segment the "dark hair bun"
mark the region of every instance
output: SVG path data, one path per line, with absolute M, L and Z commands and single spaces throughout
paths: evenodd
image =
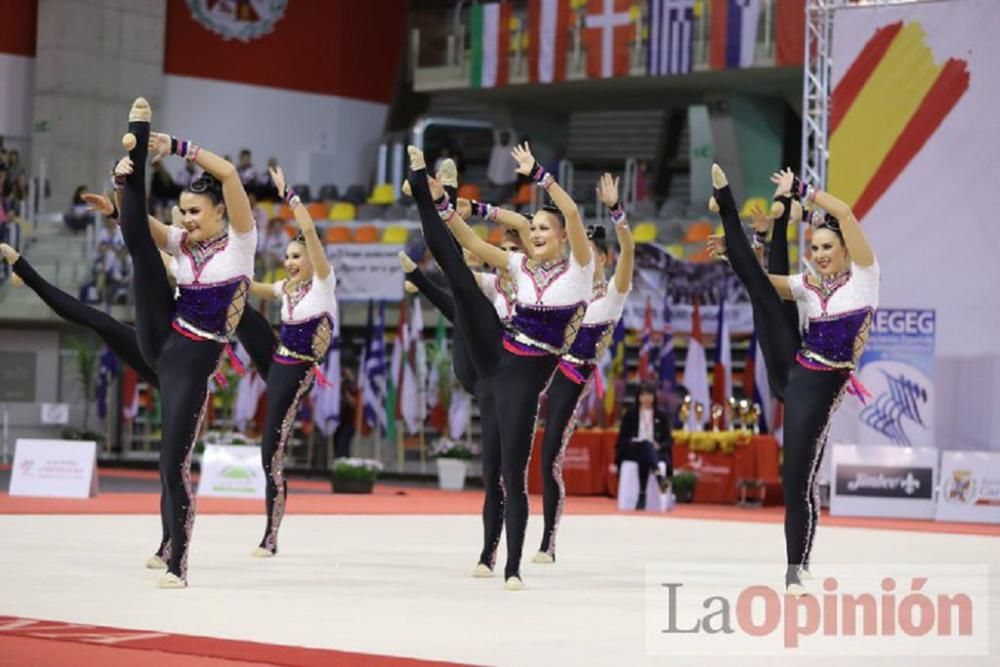
M 607 235 L 606 230 L 602 225 L 589 225 L 587 228 L 587 235 L 588 239 L 597 242 L 606 240 Z

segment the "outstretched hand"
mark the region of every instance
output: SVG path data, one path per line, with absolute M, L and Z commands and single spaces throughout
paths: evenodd
M 277 189 L 279 196 L 284 197 L 286 193 L 286 183 L 283 171 L 280 166 L 276 167 L 269 167 L 269 173 L 274 184 Z
M 162 133 L 150 132 L 148 147 L 152 165 L 158 163 L 161 159 L 170 155 L 171 143 L 171 136 Z
M 530 149 L 530 145 L 526 142 L 514 147 L 511 154 L 518 164 L 515 172 L 527 176 L 531 174 L 531 171 L 536 161 Z
M 717 259 L 721 259 L 727 252 L 727 247 L 724 235 L 711 235 L 706 242 L 706 250 Z
M 760 207 L 759 205 L 755 205 L 751 211 L 752 226 L 755 231 L 765 233 L 769 231 L 771 225 L 771 221 Z
M 787 168 L 773 174 L 770 179 L 776 186 L 774 197 L 787 196 L 791 191 L 794 178 L 794 174 L 791 169 Z
M 105 195 L 93 193 L 83 193 L 81 197 L 91 210 L 95 211 L 106 217 L 114 213 L 114 206 L 111 200 Z
M 132 160 L 127 155 L 119 160 L 114 169 L 114 174 L 117 176 L 127 176 L 132 174 L 134 170 L 134 166 Z
M 604 205 L 610 208 L 619 202 L 619 186 L 620 180 L 618 177 L 614 177 L 609 173 L 604 173 L 599 179 L 597 187 L 597 196 Z

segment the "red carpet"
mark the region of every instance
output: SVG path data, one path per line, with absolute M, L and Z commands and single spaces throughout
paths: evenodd
M 335 664 L 346 664 L 363 667 L 456 665 L 461 663 L 433 661 L 323 649 L 317 649 L 166 633 L 0 616 L 0 664 L 7 666 L 43 666 L 90 665 L 198 666 L 273 665 L 293 667 L 324 667 Z

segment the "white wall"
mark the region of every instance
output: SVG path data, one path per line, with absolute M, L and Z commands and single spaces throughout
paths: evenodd
M 329 183 L 337 185 L 342 193 L 350 184 L 368 185 L 372 177 L 378 145 L 388 109 L 387 105 L 344 98 L 197 78 L 169 75 L 165 77 L 164 108 L 158 113 L 154 108 L 154 128 L 187 138 L 220 154 L 229 154 L 235 160 L 241 147 L 252 149 L 255 168 L 263 170 L 269 157 L 277 157 L 291 183 L 307 183 L 314 189 Z M 328 164 L 328 169 L 310 168 L 310 164 Z M 314 154 L 325 154 L 329 159 L 310 159 Z
M 932 308 L 936 309 L 936 435 L 938 448 L 1000 449 L 1000 307 L 1000 266 L 996 225 L 996 185 L 1000 176 L 1000 116 L 994 111 L 1000 95 L 1000 42 L 994 37 L 1000 26 L 1000 6 L 993 0 L 965 0 L 840 10 L 836 14 L 834 82 L 839 79 L 876 26 L 895 21 L 920 21 L 937 65 L 951 57 L 965 60 L 971 76 L 969 88 L 920 151 L 862 221 L 879 258 L 882 276 L 880 306 L 896 308 Z M 851 443 L 850 432 L 839 415 L 830 438 Z
M 34 88 L 34 58 L 0 53 L 0 135 L 4 136 L 6 149 L 15 148 L 21 150 L 23 163 L 28 164 L 27 155 L 23 154 L 30 140 L 32 129 L 32 107 Z

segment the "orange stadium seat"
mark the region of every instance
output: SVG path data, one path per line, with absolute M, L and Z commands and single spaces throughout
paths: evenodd
M 294 238 L 299 232 L 298 228 L 294 225 L 290 224 L 286 224 L 284 227 L 284 231 L 288 237 L 290 239 Z
M 333 225 L 327 229 L 323 240 L 327 243 L 349 243 L 352 239 L 352 235 L 349 227 L 341 225 Z
M 278 213 L 278 217 L 286 221 L 294 219 L 294 215 L 291 209 L 288 205 L 283 203 L 280 207 Z
M 481 200 L 481 191 L 478 185 L 469 183 L 471 184 L 464 184 L 459 187 L 457 191 L 457 197 L 473 200 Z
M 704 243 L 712 235 L 713 229 L 709 222 L 703 220 L 692 223 L 685 236 L 684 241 L 688 243 Z
M 488 242 L 494 245 L 499 245 L 503 239 L 505 232 L 505 228 L 499 225 L 495 225 L 489 229 L 489 233 L 487 238 Z
M 377 243 L 379 240 L 379 231 L 377 227 L 373 225 L 365 225 L 355 228 L 353 240 L 357 243 Z
M 325 219 L 328 214 L 328 206 L 323 202 L 314 202 L 307 204 L 307 211 L 314 221 Z
M 523 205 L 530 204 L 531 202 L 533 191 L 533 184 L 529 183 L 524 183 L 518 189 L 513 202 L 518 205 Z

